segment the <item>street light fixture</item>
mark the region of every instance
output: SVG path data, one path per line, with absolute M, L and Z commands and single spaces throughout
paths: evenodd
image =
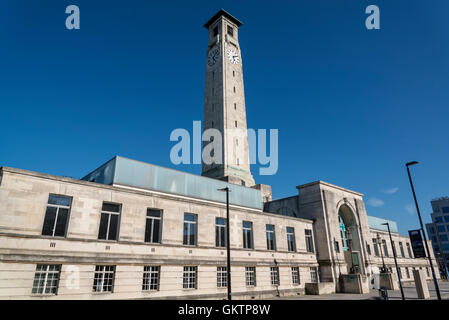
M 386 225 L 388 229 L 389 236 L 393 252 L 394 260 L 396 269 L 398 276 L 399 283 L 402 299 L 403 300 L 405 300 L 405 298 L 402 285 L 400 271 L 397 263 L 396 252 L 394 244 L 392 238 L 390 230 L 390 227 L 388 222 L 384 223 L 382 223 L 382 225 Z
M 428 246 L 427 240 L 424 229 L 416 196 L 412 180 L 410 173 L 409 166 L 415 165 L 419 163 L 416 161 L 406 162 L 406 167 L 411 187 L 418 215 L 425 246 L 426 247 L 427 255 L 431 269 L 438 300 L 441 300 L 441 297 L 439 288 L 432 262 L 430 252 Z
M 218 191 L 226 192 L 226 237 L 227 259 L 227 292 L 228 300 L 232 300 L 231 285 L 231 275 L 230 244 L 230 224 L 229 219 L 230 221 L 229 214 L 229 191 L 230 193 L 229 187 L 224 187 L 226 188 L 218 189 Z

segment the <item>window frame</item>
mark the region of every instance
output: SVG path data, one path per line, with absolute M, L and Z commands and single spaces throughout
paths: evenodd
M 254 249 L 253 229 L 253 225 L 252 221 L 248 221 L 244 220 L 246 221 L 242 221 L 243 240 L 243 248 L 246 249 Z M 249 223 L 250 225 L 250 227 L 245 227 L 245 223 Z M 250 242 L 249 247 L 247 241 L 249 240 Z M 246 236 L 249 232 L 249 237 L 246 237 L 245 234 Z
M 305 230 L 304 235 L 305 233 L 306 251 L 309 253 L 313 253 L 315 252 L 314 249 L 313 234 L 312 229 L 303 229 Z M 310 231 L 310 234 L 307 234 L 308 231 Z
M 319 283 L 319 280 L 317 267 L 310 267 L 310 274 L 311 282 L 314 283 Z
M 293 227 L 286 226 L 286 230 L 287 246 L 287 251 L 292 252 L 296 252 L 296 241 L 295 232 L 295 228 Z M 289 232 L 289 229 L 291 229 L 291 232 Z M 291 238 L 291 239 L 288 238 L 292 237 Z M 291 243 L 292 245 L 289 244 Z
M 183 289 L 186 290 L 194 290 L 198 288 L 197 284 L 198 282 L 198 267 L 196 266 L 184 266 L 183 269 Z M 193 278 L 193 282 L 191 281 Z
M 389 253 L 387 245 L 387 241 L 385 239 L 381 239 L 383 249 L 384 253 L 385 258 L 386 257 L 389 257 Z
M 246 287 L 256 287 L 257 285 L 256 271 L 256 267 L 254 266 L 245 266 L 245 283 Z
M 271 266 L 270 269 L 270 282 L 272 286 L 279 286 L 280 284 L 280 280 L 279 267 L 275 266 Z
M 145 229 L 144 242 L 147 243 L 157 243 L 161 244 L 162 242 L 162 235 L 163 215 L 163 211 L 162 209 L 152 208 L 147 208 L 147 210 L 145 220 Z M 159 220 L 159 224 L 158 237 L 159 241 L 155 242 L 153 241 L 154 235 L 154 226 L 155 220 Z M 147 241 L 147 233 L 148 221 L 151 220 L 151 231 L 149 235 L 149 241 Z M 159 217 L 152 216 L 148 216 L 149 211 L 158 211 L 159 213 Z
M 34 275 L 31 293 L 32 296 L 39 295 L 56 295 L 58 294 L 62 265 L 60 264 L 36 264 L 36 267 Z M 44 280 L 42 288 L 40 284 L 41 277 L 36 276 L 44 274 Z M 54 278 L 49 279 L 49 274 L 56 275 L 56 279 Z M 45 292 L 48 287 L 50 288 L 51 292 Z M 45 267 L 45 271 L 38 268 L 40 267 Z M 50 266 L 54 266 L 54 270 L 50 270 Z M 54 286 L 52 282 L 52 281 L 55 281 Z M 36 281 L 38 285 L 35 286 Z M 49 287 L 49 282 L 51 284 Z
M 183 230 L 183 245 L 188 246 L 197 246 L 198 240 L 198 215 L 193 213 L 184 213 Z M 194 232 L 193 236 L 194 236 L 193 240 L 194 244 L 190 243 L 190 233 L 192 225 L 194 226 Z M 194 217 L 193 221 L 189 220 L 185 220 L 187 215 L 190 215 Z M 187 224 L 187 233 L 185 236 L 184 232 Z
M 115 278 L 116 270 L 116 265 L 95 265 L 94 278 L 93 284 L 92 287 L 92 292 L 95 293 L 99 294 L 104 293 L 113 293 L 114 291 Z M 111 279 L 111 284 L 105 284 L 105 279 L 107 280 Z M 106 279 L 106 275 L 109 275 L 112 274 L 112 277 Z M 102 290 L 97 290 L 99 287 L 99 283 L 100 283 L 101 289 Z M 101 275 L 101 278 L 97 277 L 97 275 Z M 105 288 L 110 288 L 110 290 L 105 290 Z M 109 270 L 110 267 L 113 270 Z M 101 279 L 101 282 L 97 281 Z M 99 269 L 101 270 L 96 270 Z
M 100 213 L 100 219 L 98 235 L 98 240 L 113 241 L 117 241 L 119 240 L 120 228 L 121 220 L 122 204 L 113 202 L 103 201 L 102 203 L 102 207 Z M 116 232 L 115 239 L 109 239 L 109 233 L 111 225 L 111 219 L 112 215 L 116 215 L 117 217 L 117 228 Z M 100 232 L 102 228 L 102 225 L 101 225 L 103 214 L 108 216 L 105 238 L 100 238 Z M 118 206 L 118 212 L 103 210 L 103 206 L 106 204 L 114 205 Z
M 73 203 L 73 197 L 71 196 L 56 194 L 50 193 L 48 197 L 47 203 L 44 215 L 44 222 L 43 220 L 41 235 L 51 237 L 66 238 L 70 219 L 71 211 L 71 207 Z M 56 211 L 52 230 L 51 235 L 47 234 L 44 234 L 45 223 L 47 218 L 47 212 L 49 208 L 49 207 L 54 208 L 56 208 Z M 67 209 L 67 215 L 64 228 L 64 232 L 62 236 L 58 235 L 55 235 L 60 209 Z M 50 199 L 52 196 L 56 197 L 60 197 L 70 199 L 70 205 L 68 206 L 53 204 L 50 203 Z
M 276 240 L 275 225 L 271 224 L 266 224 L 266 238 L 267 250 L 272 251 L 276 251 Z M 271 236 L 271 240 L 270 238 Z
M 300 285 L 300 274 L 299 267 L 297 266 L 292 266 L 291 268 L 292 280 L 292 284 L 295 285 Z
M 227 228 L 226 222 L 226 218 L 218 217 L 216 217 L 215 222 L 215 246 L 218 248 L 223 248 L 227 247 L 227 233 L 226 226 Z M 218 220 L 221 219 L 223 220 L 223 224 L 218 224 Z M 222 236 L 222 230 L 224 234 L 224 238 L 222 240 L 221 234 Z
M 142 291 L 145 292 L 152 292 L 159 291 L 160 289 L 160 282 L 161 266 L 151 265 L 146 265 L 143 270 L 142 285 Z M 152 282 L 155 278 L 156 279 L 156 283 L 152 283 Z M 156 288 L 153 287 L 155 286 Z
M 217 288 L 227 288 L 227 267 L 225 266 L 217 266 Z

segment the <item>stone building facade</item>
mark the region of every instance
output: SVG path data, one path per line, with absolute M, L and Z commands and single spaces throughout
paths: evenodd
M 226 248 L 216 243 L 217 218 L 226 218 L 226 205 L 222 202 L 184 196 L 129 186 L 106 185 L 99 183 L 60 177 L 3 167 L 1 171 L 0 198 L 0 299 L 43 299 L 89 299 L 164 298 L 225 298 L 227 288 L 219 285 L 221 272 L 226 266 Z M 232 290 L 236 298 L 259 298 L 276 295 L 303 293 L 305 284 L 314 280 L 310 277 L 316 277 L 318 264 L 315 252 L 306 251 L 306 230 L 313 230 L 312 220 L 283 216 L 264 212 L 260 209 L 230 204 L 230 243 L 232 251 Z M 69 200 L 68 213 L 53 223 L 63 225 L 59 234 L 43 235 L 47 218 L 53 205 L 48 203 L 51 196 L 61 196 Z M 116 232 L 105 239 L 101 239 L 101 222 L 105 204 L 115 204 L 119 206 L 119 217 Z M 148 232 L 148 209 L 161 212 L 160 239 L 145 239 Z M 194 239 L 191 244 L 184 244 L 185 213 L 196 215 Z M 157 285 L 150 289 L 145 287 L 144 272 L 151 267 L 155 267 Z M 97 278 L 105 276 L 95 269 L 111 267 L 113 271 L 111 285 L 98 283 Z M 57 269 L 58 285 L 39 278 L 40 274 L 49 277 L 49 272 L 39 272 L 49 266 Z M 250 248 L 243 248 L 243 221 L 251 223 Z M 267 225 L 273 226 L 275 247 L 268 251 L 266 237 Z M 294 248 L 288 248 L 287 229 L 293 230 Z M 188 272 L 193 270 L 193 282 L 186 284 Z M 169 173 L 181 176 L 186 174 L 167 169 Z M 215 179 L 198 177 L 211 183 L 215 183 Z
M 203 190 L 217 190 L 228 183 L 219 180 L 193 175 L 124 158 L 116 157 L 81 180 L 72 179 L 5 167 L 0 170 L 0 299 L 97 299 L 196 298 L 222 299 L 227 295 L 224 274 L 226 268 L 225 238 L 220 237 L 227 208 L 220 192 L 208 194 Z M 231 184 L 230 230 L 232 289 L 235 298 L 262 298 L 278 295 L 304 294 L 306 287 L 317 283 L 324 284 L 329 291 L 352 292 L 341 278 L 356 276 L 364 290 L 369 287 L 369 280 L 382 266 L 382 255 L 386 267 L 395 272 L 388 234 L 369 220 L 360 194 L 322 182 L 298 186 L 299 195 L 288 199 L 269 202 L 262 207 L 262 198 L 259 190 Z M 403 281 L 411 281 L 412 268 L 425 268 L 429 278 L 427 259 L 413 259 L 408 238 L 393 232 L 393 239 L 398 255 Z M 193 184 L 199 186 L 192 195 L 184 188 L 185 184 L 157 185 L 162 177 L 169 177 L 174 181 L 197 179 Z M 342 214 L 347 230 L 353 229 L 350 244 L 343 241 L 338 213 Z M 292 204 L 291 212 L 297 211 L 296 215 L 284 215 L 285 203 Z M 378 233 L 385 242 L 379 247 L 372 243 Z M 359 264 L 355 265 L 349 253 L 357 252 Z
M 273 201 L 271 186 L 256 184 L 250 170 L 240 46 L 237 39 L 240 22 L 222 9 L 206 25 L 209 37 L 207 53 L 205 112 L 204 129 L 217 128 L 224 137 L 222 164 L 203 165 L 202 177 L 117 156 L 81 179 L 73 179 L 6 167 L 0 167 L 0 299 L 223 299 L 227 293 L 226 245 L 229 241 L 231 249 L 231 280 L 233 297 L 244 299 L 311 293 L 350 292 L 365 293 L 381 268 L 394 273 L 392 251 L 383 223 L 388 222 L 391 228 L 403 280 L 411 280 L 412 268 L 425 268 L 430 279 L 427 259 L 413 259 L 408 238 L 398 235 L 395 222 L 368 216 L 360 193 L 320 181 L 298 186 L 298 195 Z M 226 238 L 226 208 L 225 193 L 217 191 L 226 187 L 230 188 L 230 240 Z M 233 126 L 244 130 L 235 132 Z

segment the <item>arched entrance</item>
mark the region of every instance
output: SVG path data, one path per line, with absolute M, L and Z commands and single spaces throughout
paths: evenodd
M 341 245 L 347 267 L 347 272 L 353 274 L 362 272 L 361 253 L 360 240 L 357 221 L 354 214 L 350 207 L 346 205 L 342 205 L 339 209 L 338 214 L 339 228 L 341 241 Z

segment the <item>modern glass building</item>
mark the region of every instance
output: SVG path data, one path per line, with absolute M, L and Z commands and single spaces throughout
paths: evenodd
M 438 261 L 441 273 L 447 273 L 449 265 L 449 197 L 443 197 L 432 200 L 431 202 L 433 213 L 431 213 L 432 223 L 426 224 L 427 231 L 433 247 L 436 257 Z

